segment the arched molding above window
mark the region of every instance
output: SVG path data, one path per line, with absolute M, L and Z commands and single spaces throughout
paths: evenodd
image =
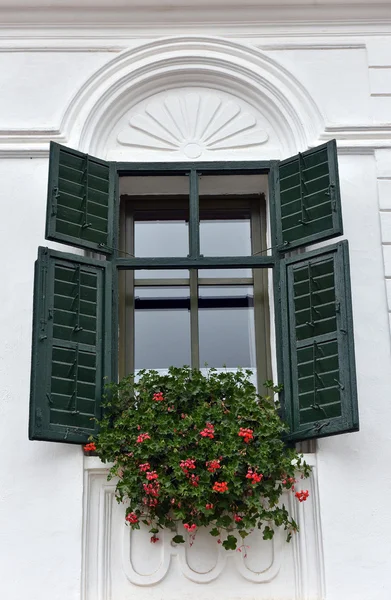
M 123 52 L 95 73 L 77 93 L 64 115 L 62 130 L 68 144 L 81 150 L 105 158 L 124 160 L 143 160 L 148 148 L 149 160 L 177 160 L 196 159 L 232 158 L 232 152 L 240 159 L 254 157 L 254 148 L 260 157 L 279 158 L 280 151 L 288 155 L 313 145 L 324 131 L 324 122 L 320 111 L 303 85 L 277 62 L 256 49 L 223 39 L 200 37 L 179 37 L 163 39 Z M 212 144 L 177 131 L 178 123 L 167 126 L 175 114 L 175 102 L 181 112 L 181 119 L 190 119 L 190 128 L 201 127 L 210 119 L 213 128 L 206 133 Z M 168 129 L 175 148 L 171 153 L 167 148 L 171 147 L 158 139 L 154 125 Z M 204 114 L 201 126 L 191 111 L 203 109 L 212 111 L 210 115 Z M 167 110 L 167 104 L 172 107 L 168 110 L 167 123 L 158 122 L 157 114 L 158 110 Z M 215 125 L 213 108 L 219 104 L 218 114 L 226 123 Z M 172 136 L 176 131 L 177 141 L 173 141 Z M 151 142 L 149 150 L 147 140 L 148 135 Z M 232 144 L 227 142 L 227 137 L 231 136 Z M 257 131 L 260 142 L 256 143 Z

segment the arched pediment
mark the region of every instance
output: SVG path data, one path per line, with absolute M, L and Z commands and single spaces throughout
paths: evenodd
M 177 37 L 156 41 L 121 53 L 92 76 L 74 98 L 64 117 L 63 128 L 69 144 L 89 153 L 115 160 L 157 160 L 216 159 L 236 157 L 240 160 L 258 157 L 279 158 L 282 151 L 285 156 L 312 145 L 324 129 L 323 119 L 314 101 L 304 87 L 286 69 L 257 49 L 219 38 L 193 37 Z

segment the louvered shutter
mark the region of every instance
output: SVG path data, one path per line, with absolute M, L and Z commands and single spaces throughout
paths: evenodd
M 40 248 L 35 268 L 33 337 L 29 435 L 30 439 L 79 443 L 85 442 L 98 429 L 94 419 L 101 417 L 101 404 L 104 376 L 110 377 L 110 324 L 111 268 L 109 263 L 52 251 L 46 248 Z
M 283 416 L 290 426 L 290 439 L 296 441 L 358 430 L 358 414 L 354 354 L 352 315 L 348 255 L 348 242 L 343 242 L 293 258 L 282 260 L 280 264 L 279 283 L 280 330 L 281 346 L 279 372 L 284 384 L 283 399 Z
M 286 251 L 343 234 L 336 143 L 334 139 L 326 144 L 292 157 L 275 165 L 274 192 L 275 201 L 277 245 L 280 250 Z
M 105 254 L 111 254 L 113 245 L 113 221 L 115 194 L 114 190 L 115 182 L 115 170 L 112 164 L 68 148 L 52 142 L 50 148 L 48 195 L 46 229 L 46 238 L 85 249 L 90 249 Z

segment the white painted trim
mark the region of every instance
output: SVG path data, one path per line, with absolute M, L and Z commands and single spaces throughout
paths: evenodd
M 62 6 L 34 6 L 33 0 L 9 0 L 0 4 L 0 22 L 11 25 L 52 24 L 56 25 L 63 24 L 71 25 L 86 24 L 91 26 L 145 23 L 157 18 L 159 23 L 210 23 L 219 24 L 229 22 L 236 22 L 250 24 L 254 22 L 310 23 L 317 22 L 346 24 L 359 26 L 364 22 L 373 25 L 391 23 L 391 8 L 388 0 L 378 0 L 372 4 L 364 0 L 321 0 L 316 4 L 311 0 L 251 0 L 239 5 L 235 0 L 199 0 L 196 4 L 188 0 L 174 0 L 158 2 L 157 0 L 122 0 L 94 2 L 92 6 L 82 6 L 75 0 L 62 1 Z
M 151 575 L 140 575 L 130 562 L 128 529 L 122 526 L 124 511 L 124 507 L 116 504 L 114 496 L 115 480 L 107 482 L 106 478 L 111 465 L 105 465 L 96 457 L 84 457 L 84 491 L 83 576 L 81 588 L 81 600 L 108 600 L 112 597 L 111 582 L 113 577 L 120 577 L 123 581 L 123 594 L 130 597 L 145 587 L 157 584 L 165 578 L 172 567 L 172 557 L 176 556 L 179 563 L 179 575 L 197 584 L 207 584 L 217 580 L 230 560 L 229 568 L 237 571 L 244 581 L 253 584 L 258 584 L 263 588 L 276 579 L 282 571 L 284 563 L 284 552 L 292 553 L 294 578 L 290 587 L 292 600 L 320 600 L 325 597 L 324 584 L 323 543 L 320 516 L 320 504 L 318 486 L 317 460 L 315 454 L 307 454 L 303 456 L 313 470 L 311 477 L 305 481 L 305 487 L 309 489 L 311 500 L 302 504 L 297 502 L 291 493 L 287 499 L 290 513 L 299 525 L 300 531 L 288 546 L 283 540 L 283 534 L 277 534 L 273 543 L 273 557 L 269 566 L 258 573 L 250 570 L 245 566 L 242 555 L 217 548 L 217 560 L 213 569 L 204 573 L 195 572 L 187 562 L 185 547 L 171 545 L 171 533 L 159 535 L 162 555 L 160 565 Z M 122 537 L 121 545 L 122 566 L 113 545 L 113 535 L 118 546 L 118 536 Z M 210 596 L 208 588 L 201 587 L 209 600 Z M 260 590 L 260 597 L 265 598 L 264 593 Z

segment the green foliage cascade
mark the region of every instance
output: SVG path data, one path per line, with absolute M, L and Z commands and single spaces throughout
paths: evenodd
M 153 542 L 158 541 L 157 535 L 162 528 L 168 528 L 175 532 L 174 543 L 185 542 L 183 526 L 192 542 L 199 527 L 208 527 L 211 534 L 228 550 L 243 545 L 243 539 L 254 529 L 261 529 L 264 539 L 272 539 L 276 527 L 282 527 L 287 533 L 287 541 L 298 528 L 281 499 L 283 492 L 295 492 L 295 482 L 309 476 L 310 468 L 293 448 L 289 448 L 283 441 L 287 428 L 279 416 L 278 405 L 272 397 L 281 389 L 266 381 L 269 396 L 260 397 L 250 379 L 252 371 L 239 369 L 235 372 L 171 367 L 167 374 L 144 370 L 107 387 L 105 415 L 100 424 L 100 432 L 95 441 L 96 451 L 102 461 L 113 463 L 108 478 L 117 477 L 116 494 L 117 500 L 126 504 L 126 519 L 132 529 L 139 529 L 141 522 L 149 526 Z

